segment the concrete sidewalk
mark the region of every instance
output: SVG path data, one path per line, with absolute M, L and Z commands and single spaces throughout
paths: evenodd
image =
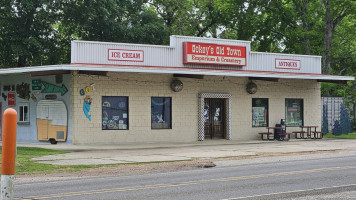
M 289 141 L 261 141 L 257 140 L 251 141 L 210 140 L 199 142 L 179 144 L 140 144 L 118 145 L 70 145 L 57 143 L 57 145 L 45 144 L 18 144 L 18 146 L 35 147 L 40 147 L 44 148 L 70 151 L 70 153 L 57 155 L 46 156 L 33 159 L 39 162 L 57 165 L 80 165 L 84 164 L 88 165 L 109 164 L 134 163 L 173 161 L 200 159 L 209 159 L 227 157 L 256 156 L 257 155 L 284 154 L 287 156 L 291 153 L 313 152 L 318 153 L 323 152 L 332 153 L 336 151 L 356 151 L 356 140 L 336 139 L 324 139 L 320 140 L 310 140 L 292 139 Z

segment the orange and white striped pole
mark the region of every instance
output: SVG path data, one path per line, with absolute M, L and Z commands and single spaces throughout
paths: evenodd
M 3 128 L 2 132 L 3 134 L 2 149 L 1 172 L 1 200 L 13 199 L 14 187 L 15 162 L 16 152 L 16 140 L 17 118 L 17 111 L 11 108 L 5 110 L 3 117 Z

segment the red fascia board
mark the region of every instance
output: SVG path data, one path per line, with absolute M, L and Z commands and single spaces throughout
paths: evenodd
M 265 71 L 245 70 L 241 70 L 221 69 L 216 69 L 202 68 L 198 68 L 178 67 L 172 67 L 156 66 L 152 66 L 132 65 L 125 65 L 105 64 L 98 64 L 80 63 L 73 63 L 70 65 L 80 65 L 99 66 L 106 66 L 119 67 L 123 67 L 142 68 L 161 69 L 165 69 L 178 70 L 176 69 L 196 71 L 198 70 L 201 71 L 205 71 L 228 72 L 244 72 L 251 73 L 278 74 L 300 75 L 306 75 L 325 76 L 331 76 L 329 77 L 336 76 L 337 75 L 329 75 L 314 73 L 303 73 L 283 72 L 279 72 Z M 105 71 L 107 70 L 102 70 Z

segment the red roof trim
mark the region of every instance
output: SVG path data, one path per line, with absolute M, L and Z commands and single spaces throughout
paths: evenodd
M 73 63 L 70 65 L 80 65 L 99 66 L 104 66 L 123 67 L 141 68 L 145 68 L 154 69 L 152 68 L 159 69 L 170 69 L 175 70 L 179 69 L 197 71 L 197 70 L 202 71 L 207 71 L 226 72 L 246 72 L 255 73 L 274 74 L 280 74 L 299 75 L 305 75 L 324 76 L 338 76 L 336 75 L 329 75 L 313 73 L 302 73 L 282 72 L 263 71 L 247 70 L 241 70 L 221 69 L 216 69 L 202 68 L 198 68 L 178 67 L 173 67 L 155 66 L 151 66 L 131 65 L 125 65 L 105 64 L 99 64 L 79 63 Z

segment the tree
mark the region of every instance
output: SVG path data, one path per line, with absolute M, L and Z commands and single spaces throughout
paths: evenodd
M 252 50 L 261 51 L 300 54 L 323 55 L 323 73 L 343 75 L 351 75 L 356 73 L 356 40 L 354 36 L 356 29 L 355 23 L 356 7 L 356 2 L 352 0 L 285 0 L 281 1 L 239 0 L 107 0 L 67 0 L 63 1 L 49 0 L 2 0 L 0 4 L 0 67 L 16 67 L 38 65 L 68 63 L 70 59 L 70 41 L 74 39 L 100 41 L 132 43 L 157 44 L 169 44 L 169 35 L 181 35 L 246 40 L 252 41 L 251 46 Z M 328 93 L 338 93 L 343 89 L 344 93 L 351 94 L 356 85 L 352 84 L 347 86 L 336 86 Z
M 345 75 L 356 76 L 356 40 L 354 34 L 356 31 L 356 20 L 355 15 L 350 14 L 341 21 L 334 31 L 332 43 L 331 62 L 332 64 L 329 73 L 337 75 Z M 348 104 L 356 104 L 356 85 L 355 81 L 351 81 L 347 84 L 341 85 L 343 84 L 322 83 L 322 96 L 337 96 L 344 97 L 347 101 Z
M 203 36 L 214 37 L 219 37 L 218 31 L 219 27 L 222 23 L 223 16 L 220 8 L 221 4 L 220 0 L 177 0 L 150 0 L 150 6 L 154 8 L 160 17 L 164 20 L 166 25 L 169 29 L 171 35 L 181 35 L 203 37 Z
M 312 30 L 314 25 L 314 23 L 309 16 L 310 16 L 310 13 L 308 4 L 309 0 L 304 0 L 300 1 L 296 0 L 292 0 L 292 1 L 296 8 L 297 13 L 299 16 L 301 20 L 302 24 L 302 29 L 305 34 L 302 35 L 302 41 L 304 49 L 304 53 L 308 55 L 310 55 L 310 38 L 308 34 L 308 32 Z
M 318 11 L 318 7 L 315 1 L 311 2 L 304 0 L 268 1 L 248 0 L 240 1 L 231 0 L 224 1 L 222 12 L 226 22 L 226 28 L 222 37 L 226 38 L 246 40 L 252 40 L 252 49 L 258 51 L 278 52 L 298 54 L 319 54 L 322 42 L 319 32 L 321 21 Z
M 58 34 L 57 30 L 52 26 L 58 21 L 60 4 L 58 1 L 38 0 L 24 0 L 20 1 L 12 0 L 5 0 L 0 2 L 0 28 L 0 48 L 2 49 L 0 52 L 0 67 L 18 67 L 35 65 L 54 64 L 59 62 L 56 53 L 58 47 L 56 41 Z
M 181 0 L 183 1 L 175 0 L 150 0 L 149 3 L 150 7 L 154 9 L 157 12 L 158 16 L 164 20 L 166 26 L 168 27 L 170 35 L 175 35 L 173 34 L 182 35 L 192 35 L 193 33 L 190 27 L 192 25 L 190 24 L 193 8 L 193 2 L 189 0 Z
M 148 8 L 145 5 L 146 1 L 142 0 L 138 1 L 124 0 L 77 0 L 77 1 L 68 1 L 63 8 L 64 16 L 62 21 L 60 24 L 65 35 L 68 35 L 74 39 L 90 40 L 95 41 L 122 42 L 130 42 L 152 44 L 161 44 L 167 41 L 169 34 L 162 20 L 158 18 L 153 10 Z
M 355 14 L 356 6 L 356 2 L 352 0 L 333 0 L 335 1 L 327 0 L 321 0 L 324 6 L 325 12 L 324 23 L 325 21 L 324 32 L 324 39 L 323 62 L 323 72 L 324 74 L 328 74 L 330 70 L 331 64 L 332 48 L 332 44 L 333 34 L 336 28 L 339 24 L 346 16 Z
M 260 24 L 264 14 L 261 7 L 259 7 L 258 1 L 252 0 L 245 1 L 241 0 L 236 1 L 232 0 L 225 1 L 220 1 L 220 9 L 224 18 L 223 25 L 226 27 L 222 35 L 222 37 L 230 39 L 247 40 L 252 40 L 256 34 L 258 30 L 258 25 Z

